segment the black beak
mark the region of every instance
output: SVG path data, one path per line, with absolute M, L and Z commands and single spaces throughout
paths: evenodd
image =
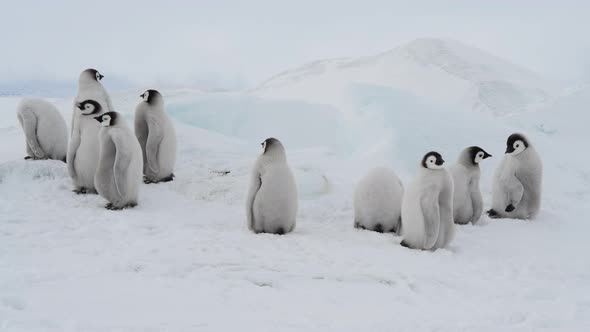
M 442 166 L 444 164 L 444 160 L 442 159 L 438 159 L 435 164 L 438 166 Z
M 100 116 L 95 117 L 93 118 L 98 121 L 100 124 L 102 121 L 102 117 Z
M 486 158 L 492 157 L 492 155 L 487 153 L 488 152 L 484 152 L 484 156 L 483 159 L 488 159 Z
M 99 81 L 100 79 L 101 81 L 104 77 L 104 75 L 100 74 L 98 76 Z
M 507 146 L 506 152 L 505 152 L 506 154 L 511 153 L 515 151 L 513 147 L 511 146 Z
M 79 110 L 83 110 L 83 107 L 81 103 L 77 103 L 76 106 Z
M 140 98 L 144 98 L 145 93 L 138 96 L 142 97 Z

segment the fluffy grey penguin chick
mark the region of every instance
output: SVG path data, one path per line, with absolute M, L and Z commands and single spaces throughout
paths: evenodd
M 292 173 L 288 165 L 285 150 L 281 142 L 275 138 L 268 138 L 262 143 L 263 153 L 258 157 L 253 170 L 246 203 L 246 209 L 248 228 L 255 233 L 266 233 L 283 234 L 291 232 L 295 227 L 298 204 L 296 184 Z

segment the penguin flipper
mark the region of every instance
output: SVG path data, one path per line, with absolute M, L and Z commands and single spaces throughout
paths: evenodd
M 255 223 L 254 217 L 253 206 L 255 198 L 262 184 L 261 179 L 261 175 L 256 168 L 252 173 L 250 188 L 248 193 L 246 205 L 247 209 L 247 217 L 248 227 L 250 230 L 254 230 L 254 221 Z
M 122 153 L 125 149 L 126 145 L 122 138 L 117 135 L 111 135 L 112 138 L 115 145 L 116 153 L 114 164 L 114 177 L 116 189 L 118 194 L 122 199 L 126 194 L 128 189 L 127 186 L 127 170 L 131 162 L 131 156 L 130 152 Z
M 148 135 L 145 148 L 146 150 L 146 156 L 147 168 L 156 175 L 160 170 L 158 161 L 158 157 L 160 145 L 163 139 L 163 131 L 160 124 L 155 121 L 155 119 L 150 119 L 148 116 Z
M 424 220 L 425 240 L 425 249 L 430 249 L 434 246 L 437 241 L 439 233 L 440 225 L 440 212 L 438 199 L 439 198 L 435 197 L 434 191 L 430 190 L 421 198 L 420 205 Z
M 37 159 L 41 159 L 45 158 L 45 153 L 41 147 L 39 143 L 38 138 L 36 134 L 37 128 L 37 119 L 35 115 L 29 111 L 24 111 L 18 114 L 18 119 L 22 126 L 25 134 L 27 144 L 33 154 L 34 155 L 30 157 L 34 157 Z

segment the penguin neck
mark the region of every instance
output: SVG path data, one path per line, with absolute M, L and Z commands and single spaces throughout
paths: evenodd
M 457 161 L 457 163 L 465 167 L 470 168 L 479 168 L 479 164 L 472 161 L 472 159 L 468 156 L 462 155 Z
M 282 163 L 286 163 L 287 161 L 285 153 L 281 153 L 276 151 L 271 152 L 273 153 L 266 153 L 262 155 L 261 156 L 261 160 L 263 164 L 269 164 L 277 162 Z
M 79 80 L 79 91 L 90 88 L 102 87 L 101 83 L 95 80 L 92 80 L 85 78 Z

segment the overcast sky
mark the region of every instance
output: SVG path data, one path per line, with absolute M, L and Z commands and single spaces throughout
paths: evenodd
M 429 1 L 310 1 L 306 0 L 182 1 L 114 1 L 110 0 L 76 1 L 55 0 L 51 1 L 0 0 L 0 40 L 0 81 L 29 79 L 74 80 L 84 67 L 96 67 L 108 76 L 123 78 L 142 85 L 151 84 L 219 88 L 240 88 L 252 86 L 278 72 L 321 58 L 368 55 L 378 53 L 419 37 L 442 37 L 455 39 L 486 50 L 545 75 L 564 80 L 589 80 L 590 76 L 590 1 L 505 1 L 501 0 Z

